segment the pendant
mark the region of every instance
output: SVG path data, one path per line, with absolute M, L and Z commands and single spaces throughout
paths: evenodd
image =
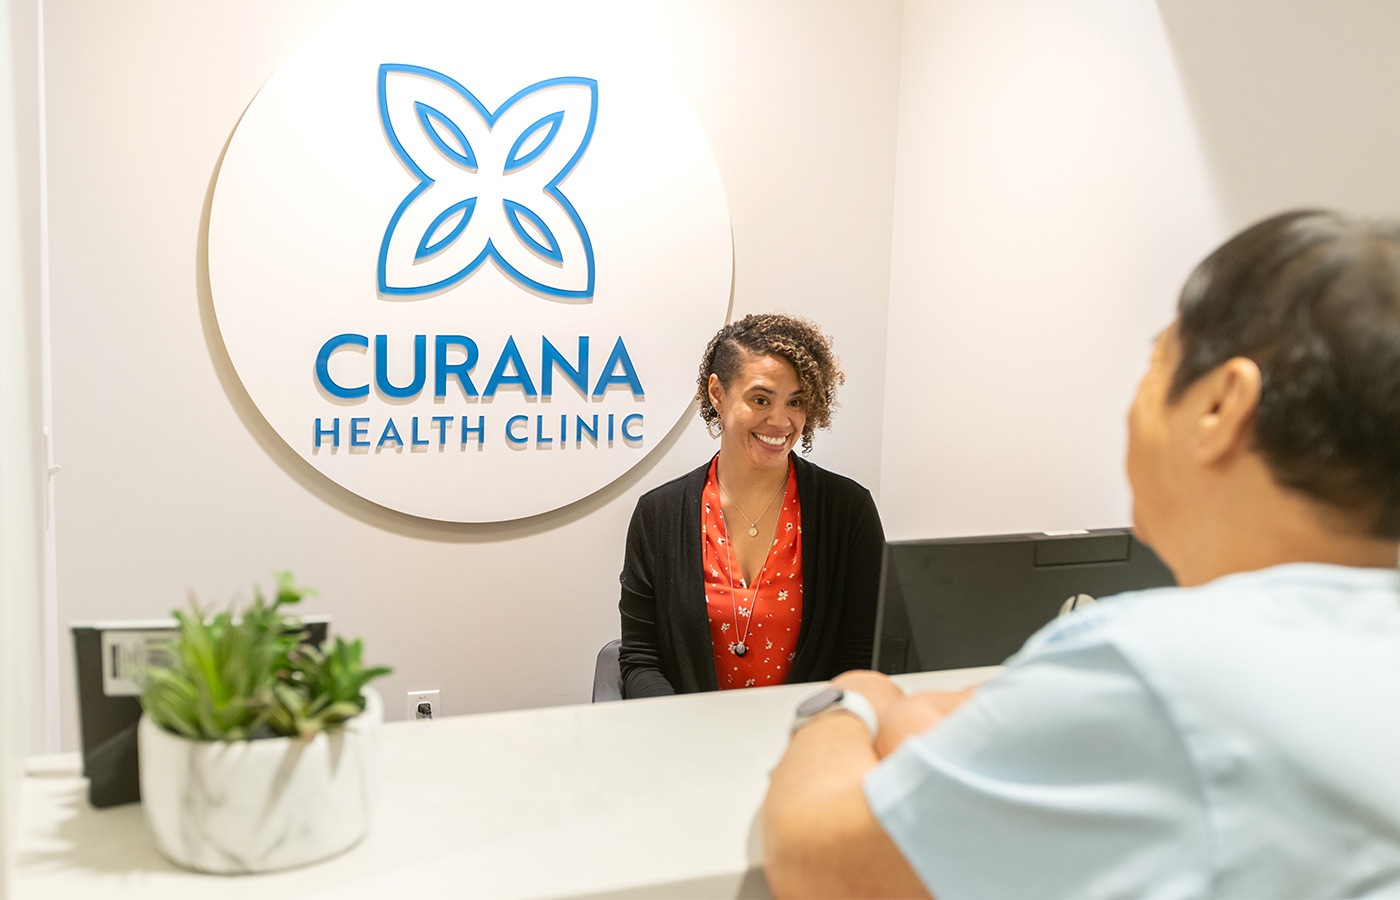
M 752 537 L 757 536 L 759 532 L 757 528 L 752 525 L 748 530 L 748 534 Z
M 733 651 L 736 656 L 741 658 L 745 657 L 748 651 L 746 645 L 741 641 L 734 646 Z

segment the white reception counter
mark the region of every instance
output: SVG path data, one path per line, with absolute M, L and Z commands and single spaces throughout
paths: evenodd
M 756 820 L 767 786 L 768 773 L 785 747 L 793 708 L 816 686 L 807 684 L 636 701 L 462 716 L 421 723 L 389 722 L 382 731 L 384 771 L 377 814 L 366 840 L 339 857 L 303 869 L 253 876 L 206 876 L 179 869 L 155 853 L 137 804 L 100 811 L 89 808 L 77 754 L 31 758 L 22 793 L 15 900 L 55 897 L 142 898 L 302 897 L 513 898 L 568 897 L 766 897 Z M 994 667 L 898 677 L 905 690 L 954 690 L 985 681 L 999 670 Z

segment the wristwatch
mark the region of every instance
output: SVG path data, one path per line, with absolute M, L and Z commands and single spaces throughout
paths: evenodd
M 855 691 L 829 686 L 808 697 L 797 707 L 794 721 L 790 733 L 794 733 L 811 722 L 827 714 L 841 712 L 847 713 L 859 719 L 866 727 L 873 743 L 878 732 L 878 719 L 873 706 L 866 697 Z

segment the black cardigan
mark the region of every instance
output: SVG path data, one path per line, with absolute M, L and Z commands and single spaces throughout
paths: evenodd
M 702 495 L 710 463 L 646 493 L 638 501 L 627 535 L 620 604 L 622 641 L 619 658 L 625 698 L 714 690 L 718 689 L 702 574 Z M 844 671 L 871 666 L 876 608 L 884 539 L 878 513 L 869 492 L 858 483 L 794 456 L 802 529 L 803 602 L 798 644 L 787 682 L 827 680 Z

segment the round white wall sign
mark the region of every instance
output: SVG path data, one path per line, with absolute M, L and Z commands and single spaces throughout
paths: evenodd
M 572 7 L 356 4 L 329 22 L 268 81 L 239 122 L 216 178 L 208 238 L 210 279 L 218 328 L 238 376 L 262 415 L 292 449 L 338 485 L 377 504 L 415 516 L 455 522 L 501 521 L 547 512 L 594 493 L 635 466 L 691 407 L 699 354 L 726 317 L 732 274 L 732 243 L 723 185 L 704 137 L 673 83 L 636 51 L 638 37 Z

